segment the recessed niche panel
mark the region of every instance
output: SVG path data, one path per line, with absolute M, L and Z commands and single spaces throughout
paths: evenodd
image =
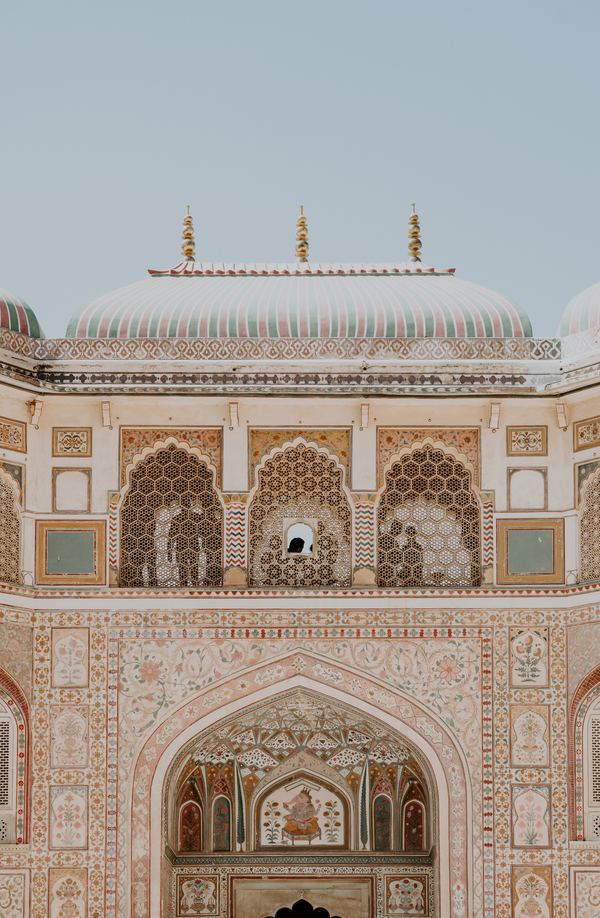
M 104 583 L 105 577 L 105 521 L 42 521 L 38 520 L 36 524 L 36 579 L 39 584 L 86 584 L 90 585 Z
M 564 579 L 564 521 L 560 519 L 520 519 L 518 520 L 499 520 L 497 538 L 498 550 L 498 583 L 505 584 L 545 583 L 550 584 L 562 583 Z
M 509 511 L 522 510 L 544 510 L 547 506 L 547 468 L 508 468 L 508 483 Z
M 91 469 L 55 468 L 52 471 L 53 479 L 53 512 L 73 513 L 78 512 L 90 512 Z

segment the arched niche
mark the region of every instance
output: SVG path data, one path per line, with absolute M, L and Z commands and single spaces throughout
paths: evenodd
M 345 470 L 338 460 L 327 452 L 300 439 L 271 453 L 258 467 L 256 484 L 251 494 L 248 513 L 249 581 L 252 586 L 329 587 L 350 585 L 352 573 L 352 515 L 350 495 L 345 484 Z
M 477 586 L 481 583 L 482 573 L 481 529 L 481 503 L 473 485 L 473 472 L 461 460 L 437 444 L 426 442 L 412 448 L 388 464 L 385 474 L 385 484 L 378 501 L 377 520 L 377 577 L 379 585 L 385 587 Z
M 224 516 L 223 504 L 216 487 L 214 468 L 186 445 L 169 440 L 151 449 L 146 449 L 127 470 L 127 481 L 122 493 L 119 506 L 119 582 L 121 586 L 158 588 L 220 586 L 223 578 L 223 538 Z
M 352 831 L 353 809 L 348 790 L 323 778 L 318 774 L 299 770 L 278 779 L 264 789 L 253 803 L 255 834 L 254 848 L 261 851 L 283 849 L 350 849 L 352 845 Z
M 233 819 L 232 802 L 229 796 L 222 794 L 217 794 L 213 799 L 211 805 L 211 850 L 216 853 L 225 853 L 232 850 L 233 840 Z
M 180 854 L 192 852 L 196 853 L 202 851 L 204 847 L 203 828 L 203 815 L 201 806 L 195 800 L 188 800 L 179 806 L 178 831 L 178 850 Z

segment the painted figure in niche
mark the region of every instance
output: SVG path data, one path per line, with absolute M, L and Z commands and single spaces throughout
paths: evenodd
M 425 915 L 425 887 L 423 882 L 410 877 L 406 877 L 390 882 L 388 892 L 387 910 L 390 914 L 415 915 Z
M 318 815 L 321 805 L 317 807 L 313 804 L 310 789 L 304 788 L 288 803 L 282 805 L 288 810 L 282 836 L 292 839 L 292 844 L 296 838 L 308 839 L 310 841 L 315 838 L 321 838 L 321 829 L 319 824 Z
M 546 739 L 547 731 L 547 723 L 541 715 L 534 711 L 527 711 L 516 718 L 514 725 L 515 743 L 513 749 L 513 761 L 515 765 L 547 765 L 549 756 L 548 744 Z
M 515 889 L 517 901 L 515 907 L 515 918 L 551 918 L 548 902 L 548 896 L 549 890 L 548 885 L 543 878 L 533 873 L 527 873 L 517 881 Z
M 418 801 L 412 800 L 406 804 L 404 812 L 404 850 L 409 851 L 420 851 L 424 850 L 424 809 L 422 804 Z
M 231 804 L 227 797 L 220 796 L 215 801 L 213 807 L 213 851 L 231 851 Z
M 401 560 L 401 579 L 404 584 L 418 585 L 423 582 L 423 548 L 416 538 L 416 528 L 411 525 L 406 527 L 406 541 L 400 550 Z
M 202 821 L 200 809 L 195 803 L 191 802 L 182 807 L 180 818 L 180 835 L 179 848 L 181 852 L 198 852 L 202 850 Z
M 373 809 L 374 835 L 374 848 L 378 851 L 386 851 L 391 850 L 392 844 L 392 805 L 391 800 L 387 796 L 380 794 L 375 798 Z
M 197 507 L 191 505 L 191 498 L 185 494 L 180 510 L 172 519 L 168 534 L 167 553 L 179 570 L 179 586 L 199 586 L 199 567 L 202 523 L 201 510 Z

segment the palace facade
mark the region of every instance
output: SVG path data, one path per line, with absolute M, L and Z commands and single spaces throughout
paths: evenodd
M 409 221 L 409 261 L 396 264 L 321 264 L 309 259 L 306 217 L 297 222 L 297 261 L 291 264 L 207 264 L 196 260 L 192 218 L 185 217 L 181 263 L 95 300 L 71 319 L 64 338 L 47 340 L 32 309 L 14 294 L 0 294 L 0 915 L 4 918 L 345 918 L 599 918 L 600 891 L 600 284 L 574 297 L 554 338 L 535 338 L 527 315 L 503 296 L 422 262 L 418 216 Z

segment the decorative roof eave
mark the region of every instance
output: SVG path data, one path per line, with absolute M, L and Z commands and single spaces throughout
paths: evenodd
M 337 264 L 304 262 L 275 264 L 200 263 L 191 259 L 181 262 L 168 270 L 148 269 L 148 274 L 153 277 L 200 276 L 360 276 L 415 275 L 413 274 L 443 276 L 455 274 L 456 268 L 436 268 L 419 262 L 391 264 Z
M 520 337 L 510 338 L 424 337 L 396 338 L 392 337 L 280 338 L 214 338 L 192 337 L 122 338 L 118 337 L 34 339 L 22 334 L 0 329 L 0 349 L 40 362 L 89 363 L 96 360 L 135 361 L 174 361 L 188 363 L 192 361 L 255 363 L 278 361 L 291 363 L 295 360 L 328 362 L 360 360 L 365 361 L 430 361 L 450 363 L 513 363 L 523 361 L 560 361 L 562 357 L 561 339 Z

